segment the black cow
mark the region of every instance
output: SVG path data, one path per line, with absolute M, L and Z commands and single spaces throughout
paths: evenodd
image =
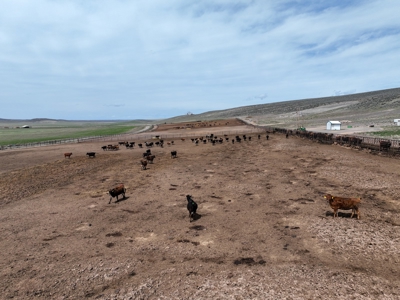
M 173 150 L 175 151 L 171 151 L 171 158 L 176 158 L 177 156 L 177 151 Z
M 187 201 L 188 201 L 187 208 L 189 212 L 190 223 L 192 220 L 192 219 L 194 220 L 198 206 L 196 202 L 193 200 L 191 195 L 186 195 Z
M 135 142 L 132 142 L 128 143 L 128 141 L 125 145 L 127 149 L 133 149 L 135 145 Z
M 95 154 L 97 153 L 94 152 L 89 152 L 85 154 L 90 158 L 92 157 L 95 158 Z
M 102 147 L 103 151 L 106 151 L 107 150 L 107 146 L 102 146 L 101 149 Z
M 147 157 L 146 158 L 149 163 L 153 163 L 153 161 L 155 157 L 155 155 L 147 155 Z
M 114 202 L 118 202 L 118 196 L 122 194 L 123 195 L 123 199 L 125 199 L 125 194 L 126 190 L 123 184 L 121 184 L 116 187 L 110 190 L 109 189 L 110 199 L 109 204 L 110 204 L 113 197 L 116 197 L 116 201 Z
M 381 152 L 382 149 L 387 151 L 389 150 L 391 146 L 391 142 L 389 141 L 380 141 L 380 148 L 379 148 Z
M 147 149 L 146 152 L 143 153 L 143 158 L 145 158 L 150 155 L 152 154 L 150 149 Z

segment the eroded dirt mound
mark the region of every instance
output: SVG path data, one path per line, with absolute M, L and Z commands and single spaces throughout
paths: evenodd
M 244 122 L 239 119 L 234 118 L 236 119 L 228 119 L 209 121 L 196 121 L 177 123 L 166 124 L 161 124 L 157 125 L 157 131 L 162 131 L 174 129 L 196 129 L 203 128 L 203 129 L 219 127 L 226 127 L 241 126 L 246 125 Z

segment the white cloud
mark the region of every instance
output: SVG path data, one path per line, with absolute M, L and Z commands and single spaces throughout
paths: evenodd
M 122 117 L 134 115 L 138 118 L 157 116 L 167 117 L 187 113 L 249 105 L 248 102 L 279 101 L 332 95 L 332 91 L 364 91 L 398 86 L 400 64 L 397 58 L 400 46 L 400 8 L 394 0 L 378 1 L 352 1 L 327 3 L 322 1 L 233 1 L 223 0 L 189 2 L 180 0 L 164 1 L 96 1 L 4 0 L 0 12 L 0 99 L 5 103 L 21 103 L 21 111 L 6 107 L 0 118 L 20 118 L 47 117 L 72 119 L 93 118 L 108 118 L 110 109 L 122 109 L 114 106 L 124 104 Z M 62 102 L 81 103 L 66 110 Z

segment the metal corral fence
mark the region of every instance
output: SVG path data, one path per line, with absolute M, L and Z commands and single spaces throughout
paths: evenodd
M 315 140 L 321 143 L 325 143 L 329 144 L 336 143 L 343 145 L 354 146 L 366 149 L 381 151 L 385 151 L 389 153 L 395 154 L 400 154 L 400 140 L 366 136 L 354 135 L 347 135 L 328 133 L 308 131 L 296 130 L 292 130 L 284 128 L 280 128 L 261 126 L 266 132 L 288 134 L 310 139 Z M 382 147 L 382 143 L 390 143 L 390 147 Z
M 46 141 L 31 143 L 9 145 L 5 146 L 0 146 L 0 150 L 11 149 L 16 149 L 38 147 L 66 144 L 75 143 L 100 142 L 102 141 L 105 142 L 126 141 L 142 141 L 151 140 L 156 138 L 155 133 L 146 132 L 142 133 L 128 133 L 115 135 L 99 136 L 95 136 L 82 138 L 70 139 L 63 139 Z M 244 130 L 228 130 L 223 132 L 219 132 L 213 135 L 219 136 L 224 135 L 235 135 L 257 133 L 266 132 L 263 128 L 255 126 Z M 167 139 L 199 137 L 202 135 L 196 134 L 196 132 L 192 132 L 188 131 L 184 133 L 168 133 L 167 131 L 164 133 L 158 133 L 160 139 Z

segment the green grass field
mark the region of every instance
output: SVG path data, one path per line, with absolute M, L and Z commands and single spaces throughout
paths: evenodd
M 32 127 L 30 128 L 21 128 L 22 125 L 14 123 L 0 123 L 0 146 L 32 143 L 56 140 L 71 139 L 98 136 L 106 136 L 126 133 L 139 127 L 143 127 L 143 124 L 135 122 L 88 122 L 72 121 L 68 122 L 64 121 L 46 121 L 48 122 L 24 123 Z
M 396 126 L 397 127 L 390 127 L 383 129 L 385 130 L 375 132 L 371 132 L 370 134 L 378 137 L 386 137 L 390 139 L 391 138 L 396 137 L 396 138 L 400 136 L 400 128 Z

